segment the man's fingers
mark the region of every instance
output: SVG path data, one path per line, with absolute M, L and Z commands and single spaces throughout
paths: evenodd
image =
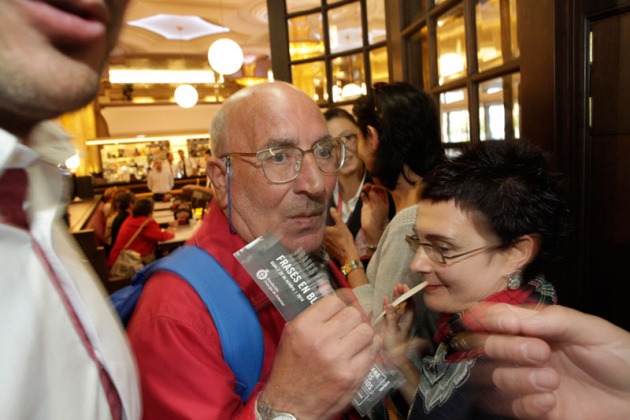
M 544 416 L 551 411 L 555 406 L 557 402 L 557 396 L 551 392 L 545 392 L 521 396 L 513 396 L 493 390 L 486 390 L 478 393 L 476 403 L 477 407 L 482 411 L 487 413 L 491 413 L 495 415 L 511 417 L 522 419 L 548 418 Z
M 517 395 L 521 395 L 552 391 L 558 388 L 560 381 L 559 376 L 555 369 L 549 368 L 520 367 L 509 365 L 502 365 L 491 362 L 480 362 L 475 365 L 470 377 L 470 384 L 476 388 L 480 389 L 489 388 L 495 388 L 502 392 Z
M 539 365 L 549 360 L 551 354 L 551 350 L 548 344 L 544 341 L 536 338 L 498 335 L 491 335 L 486 337 L 483 345 L 486 355 L 495 362 L 508 363 L 516 365 Z
M 542 392 L 549 392 L 555 390 L 559 386 L 560 380 L 558 373 L 554 369 L 548 368 L 503 367 L 498 367 L 493 371 L 492 378 L 493 384 L 501 391 L 513 394 L 530 394 Z

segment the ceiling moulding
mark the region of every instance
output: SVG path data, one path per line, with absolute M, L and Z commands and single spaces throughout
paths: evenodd
M 210 23 L 197 16 L 176 15 L 166 14 L 159 14 L 128 22 L 129 25 L 141 28 L 158 34 L 169 40 L 183 40 L 187 41 L 201 37 L 215 34 L 229 32 L 229 28 Z

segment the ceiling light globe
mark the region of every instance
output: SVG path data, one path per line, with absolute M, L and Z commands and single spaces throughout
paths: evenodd
M 182 108 L 190 108 L 196 105 L 198 98 L 198 93 L 196 89 L 191 85 L 185 84 L 177 87 L 174 93 L 175 102 Z
M 233 74 L 239 70 L 243 63 L 243 53 L 241 48 L 234 40 L 223 38 L 213 42 L 208 51 L 208 60 L 213 70 L 220 74 L 227 75 Z

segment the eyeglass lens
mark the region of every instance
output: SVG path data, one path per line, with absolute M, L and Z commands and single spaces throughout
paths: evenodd
M 345 148 L 342 140 L 337 138 L 322 140 L 314 144 L 312 148 L 306 151 L 294 146 L 284 146 L 271 148 L 258 152 L 259 159 L 261 163 L 264 172 L 269 181 L 277 183 L 287 182 L 296 178 L 301 168 L 305 153 L 312 152 L 314 156 L 319 169 L 324 173 L 333 173 L 341 168 L 345 154 Z
M 446 263 L 446 259 L 437 245 L 426 243 L 422 243 L 417 236 L 412 236 L 408 235 L 404 238 L 410 247 L 414 252 L 418 252 L 419 248 L 422 247 L 428 258 L 436 262 L 442 263 Z

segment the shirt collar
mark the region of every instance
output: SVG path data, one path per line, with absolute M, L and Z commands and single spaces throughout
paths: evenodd
M 0 173 L 7 169 L 26 168 L 31 165 L 38 159 L 57 165 L 64 163 L 66 159 L 73 155 L 75 151 L 70 141 L 70 136 L 57 124 L 50 121 L 44 121 L 36 126 L 31 132 L 28 139 L 21 139 L 6 131 L 0 128 Z

